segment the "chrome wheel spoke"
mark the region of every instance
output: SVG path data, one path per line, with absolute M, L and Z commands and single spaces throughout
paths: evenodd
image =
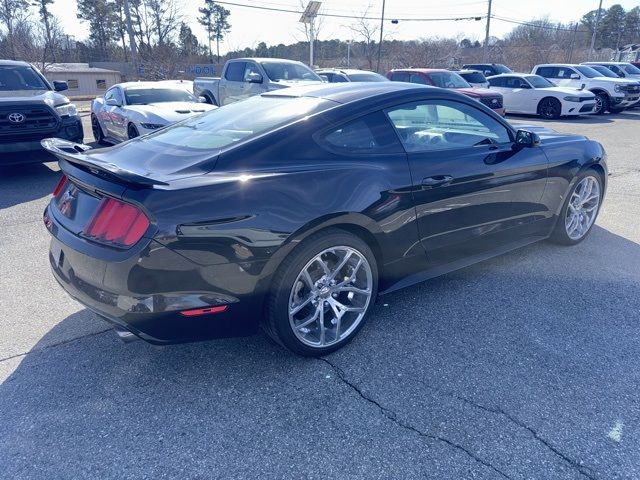
M 341 292 L 351 292 L 359 294 L 367 295 L 370 294 L 370 289 L 364 289 L 353 286 L 344 286 L 339 288 L 340 293 Z
M 600 203 L 601 193 L 600 185 L 597 179 L 590 175 L 583 178 L 574 188 L 569 201 L 565 219 L 565 227 L 567 235 L 574 240 L 578 240 L 585 236 L 595 221 Z

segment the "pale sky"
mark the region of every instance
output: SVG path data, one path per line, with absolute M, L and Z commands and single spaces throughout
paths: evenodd
M 231 12 L 230 21 L 232 29 L 221 46 L 221 52 L 255 46 L 262 41 L 269 45 L 294 43 L 305 38 L 300 29 L 299 14 L 254 9 L 238 6 L 222 5 Z M 493 0 L 492 14 L 519 21 L 547 17 L 553 21 L 571 22 L 579 19 L 585 13 L 598 7 L 598 0 Z M 430 18 L 487 15 L 487 0 L 386 0 L 385 18 Z M 385 20 L 385 39 L 409 40 L 435 36 L 460 36 L 480 40 L 484 39 L 485 19 L 481 21 L 442 21 L 436 22 L 402 21 L 396 26 Z M 369 6 L 369 16 L 379 17 L 383 0 L 323 0 L 320 12 L 347 15 L 361 15 Z M 73 35 L 79 40 L 88 37 L 88 26 L 76 19 L 76 0 L 56 0 L 51 9 L 61 22 L 67 33 Z M 324 40 L 336 38 L 358 40 L 348 27 L 355 19 L 325 17 L 318 38 Z M 204 4 L 204 0 L 174 0 L 181 7 L 184 20 L 190 26 L 201 41 L 206 42 L 205 32 L 197 22 L 198 8 Z M 228 0 L 233 3 L 301 11 L 299 0 Z M 492 19 L 491 24 L 491 35 L 501 37 L 513 28 L 514 24 Z M 619 2 L 627 10 L 640 4 L 640 0 L 603 0 L 603 9 Z

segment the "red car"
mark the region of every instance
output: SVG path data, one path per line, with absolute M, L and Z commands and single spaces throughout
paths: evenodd
M 399 81 L 434 86 L 442 88 L 453 89 L 482 103 L 501 116 L 504 116 L 503 99 L 502 95 L 494 91 L 488 89 L 474 88 L 457 73 L 443 69 L 409 68 L 411 69 L 394 69 L 387 73 L 387 78 L 393 81 Z

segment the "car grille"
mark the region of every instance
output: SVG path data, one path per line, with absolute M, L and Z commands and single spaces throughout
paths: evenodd
M 480 102 L 492 109 L 498 109 L 503 107 L 503 102 L 502 97 L 484 97 L 480 99 Z
M 592 111 L 595 105 L 596 104 L 593 103 L 589 104 L 585 104 L 580 108 L 579 113 L 589 112 Z
M 37 105 L 26 105 L 0 106 L 0 138 L 4 141 L 18 140 L 22 141 L 43 139 L 53 133 L 58 129 L 59 121 L 57 117 L 51 109 L 44 105 L 41 104 Z M 19 114 L 23 116 L 24 120 L 17 123 L 9 121 L 9 117 L 13 114 Z
M 635 84 L 637 85 L 628 85 L 625 87 L 625 91 L 630 94 L 636 94 L 640 93 L 640 84 Z

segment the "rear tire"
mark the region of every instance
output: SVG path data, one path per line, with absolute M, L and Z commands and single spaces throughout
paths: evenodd
M 215 105 L 213 106 L 218 106 L 216 101 L 215 100 L 210 94 L 206 93 L 201 96 L 204 96 L 208 104 Z
M 313 235 L 300 244 L 281 264 L 274 278 L 268 300 L 264 328 L 273 339 L 298 355 L 316 357 L 335 351 L 349 343 L 364 324 L 377 297 L 378 276 L 376 260 L 369 246 L 359 237 L 338 229 L 328 229 Z
M 105 137 L 99 122 L 95 114 L 91 114 L 91 122 L 92 132 L 96 143 L 101 144 L 105 144 Z
M 573 186 L 567 195 L 550 240 L 556 243 L 564 245 L 574 245 L 581 242 L 587 237 L 596 221 L 602 203 L 603 187 L 603 182 L 600 174 L 592 169 L 580 173 Z
M 129 124 L 128 128 L 127 129 L 128 138 L 131 139 L 135 138 L 139 136 L 140 136 L 139 132 L 134 124 Z
M 610 105 L 609 98 L 607 94 L 602 92 L 596 94 L 595 100 L 596 104 L 593 113 L 597 115 L 602 115 L 608 110 Z

